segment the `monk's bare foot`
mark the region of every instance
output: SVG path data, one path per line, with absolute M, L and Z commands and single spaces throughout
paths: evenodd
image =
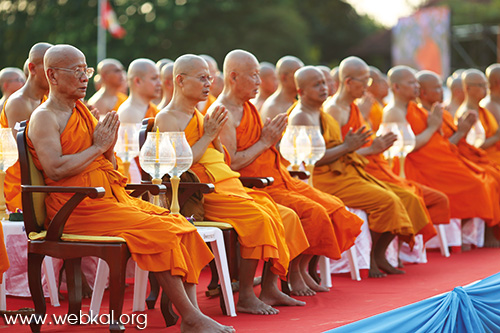
M 204 332 L 209 333 L 230 333 L 235 332 L 234 328 L 230 326 L 225 326 L 218 323 L 212 319 L 200 313 L 195 315 L 190 316 L 186 316 L 182 318 L 181 327 L 181 332 L 195 332 L 200 333 Z
M 378 266 L 379 270 L 382 270 L 388 274 L 405 274 L 405 271 L 400 270 L 392 266 L 387 260 L 384 255 L 384 257 L 377 260 L 377 268 Z
M 398 268 L 404 268 L 404 265 L 401 259 L 399 257 L 398 259 Z
M 294 272 L 290 271 L 289 276 L 289 281 L 291 290 L 291 294 L 297 296 L 313 296 L 317 293 L 316 292 L 310 289 L 305 282 L 299 270 L 295 271 Z
M 273 306 L 303 306 L 307 303 L 297 300 L 285 294 L 276 288 L 271 288 L 262 291 L 260 295 L 260 300 L 266 304 Z
M 328 292 L 329 290 L 329 288 L 321 286 L 306 272 L 302 272 L 302 276 L 305 282 L 309 288 L 316 292 Z
M 388 276 L 377 268 L 379 267 L 371 267 L 369 270 L 369 277 L 372 278 L 380 278 Z
M 274 315 L 279 313 L 280 311 L 267 304 L 255 296 L 253 297 L 248 297 L 243 300 L 241 298 L 239 299 L 236 307 L 238 312 L 242 312 L 247 313 L 261 315 Z
M 491 248 L 499 248 L 500 246 L 500 240 L 497 239 L 494 235 L 493 231 L 491 227 L 487 227 L 485 228 L 484 241 L 484 247 Z

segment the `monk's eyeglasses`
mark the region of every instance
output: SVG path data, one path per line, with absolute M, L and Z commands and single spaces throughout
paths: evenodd
M 190 77 L 196 78 L 197 79 L 201 82 L 204 83 L 208 81 L 209 83 L 213 83 L 214 79 L 215 78 L 209 75 L 205 75 L 197 76 L 189 75 L 185 73 L 180 73 L 180 75 L 184 75 Z
M 353 77 L 347 77 L 351 79 L 359 82 L 365 86 L 370 87 L 373 82 L 373 78 L 369 77 L 365 79 L 360 79 Z
M 73 69 L 64 68 L 56 67 L 49 67 L 51 68 L 65 71 L 72 72 L 76 79 L 81 79 L 84 74 L 89 80 L 92 77 L 95 71 L 94 68 L 90 67 L 83 69 L 79 68 Z

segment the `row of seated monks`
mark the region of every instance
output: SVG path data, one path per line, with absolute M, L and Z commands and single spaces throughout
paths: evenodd
M 27 62 L 27 81 L 5 100 L 0 118 L 0 125 L 15 129 L 18 122 L 28 120 L 28 144 L 36 166 L 44 174 L 46 185 L 69 186 L 103 186 L 107 192 L 103 199 L 85 199 L 69 218 L 64 231 L 72 234 L 118 236 L 125 238 L 133 258 L 142 269 L 153 272 L 183 318 L 181 331 L 232 332 L 232 328 L 221 325 L 201 313 L 197 303 L 195 289 L 201 269 L 214 257 L 194 228 L 183 216 L 170 215 L 168 210 L 129 196 L 124 189 L 127 180 L 120 171 L 114 148 L 120 123 L 140 123 L 144 118 L 155 117 L 155 126 L 162 132 L 184 132 L 193 152 L 192 170 L 201 182 L 214 183 L 215 191 L 204 196 L 205 220 L 230 223 L 237 232 L 241 255 L 237 311 L 263 315 L 279 314 L 278 306 L 305 306 L 292 296 L 310 296 L 329 290 L 317 284 L 307 272 L 309 262 L 315 254 L 337 259 L 353 245 L 361 230 L 362 220 L 347 210 L 346 206 L 367 212 L 372 241 L 369 277 L 377 278 L 405 272 L 387 261 L 385 252 L 394 238 L 413 246 L 417 233 L 426 241 L 436 234 L 434 225 L 449 223 L 450 218 L 462 219 L 464 224 L 476 216 L 486 222 L 486 246 L 498 246 L 500 214 L 500 163 L 498 156 L 500 134 L 496 114 L 500 115 L 500 68 L 493 64 L 485 74 L 471 68 L 448 79 L 453 95 L 450 104 L 444 107 L 441 77 L 430 71 L 416 72 L 407 66 L 395 66 L 386 76 L 357 57 L 347 57 L 333 71 L 323 66 L 305 66 L 297 57 L 285 56 L 275 64 L 261 63 L 248 51 L 234 50 L 226 55 L 221 74 L 213 57 L 188 54 L 171 61 L 133 60 L 126 73 L 118 59 L 104 59 L 97 67 L 99 90 L 84 103 L 93 69 L 88 67 L 83 53 L 73 46 L 38 43 L 31 48 Z M 326 144 L 326 154 L 314 166 L 314 188 L 290 176 L 285 163 L 276 147 L 287 125 L 319 125 Z M 398 139 L 394 133 L 374 136 L 378 126 L 385 122 L 408 123 L 416 136 L 416 148 L 407 157 L 404 166 L 406 178 L 399 177 L 382 154 Z M 17 163 L 6 172 L 5 195 L 9 211 L 21 208 L 19 167 Z M 261 190 L 245 188 L 239 180 L 240 176 L 273 177 L 275 183 Z M 52 194 L 46 198 L 47 215 L 51 218 L 69 197 L 65 194 Z M 473 126 L 482 126 L 486 139 L 480 148 L 468 144 L 465 137 Z M 253 283 L 259 260 L 267 261 L 259 295 L 254 294 Z M 289 281 L 291 296 L 286 295 L 277 286 L 277 278 Z M 8 268 L 8 258 L 2 248 L 2 270 Z M 384 99 L 390 87 L 393 97 L 386 105 Z M 462 99 L 454 91 L 463 92 Z

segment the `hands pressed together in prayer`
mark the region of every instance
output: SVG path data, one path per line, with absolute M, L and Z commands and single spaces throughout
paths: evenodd
M 208 136 L 212 141 L 218 138 L 221 131 L 228 119 L 228 112 L 224 106 L 217 106 L 211 114 L 207 113 L 204 118 L 204 135 Z
M 264 124 L 261 135 L 260 140 L 268 147 L 274 146 L 281 138 L 284 131 L 285 131 L 288 121 L 288 117 L 284 112 L 283 114 L 279 114 L 271 120 L 270 118 L 267 118 Z
M 434 132 L 438 130 L 441 129 L 442 124 L 443 120 L 443 113 L 444 109 L 442 103 L 434 103 L 429 114 L 427 119 L 427 123 L 428 127 L 433 129 L 433 133 Z
M 93 144 L 102 151 L 106 158 L 110 158 L 113 153 L 113 150 L 117 140 L 118 129 L 120 124 L 120 122 L 116 111 L 112 111 L 107 113 L 103 120 L 98 123 L 95 128 L 93 135 Z
M 466 112 L 458 119 L 457 124 L 457 132 L 458 132 L 465 136 L 470 130 L 474 124 L 477 120 L 477 115 L 473 112 Z
M 349 152 L 352 152 L 360 148 L 367 143 L 369 138 L 372 134 L 372 131 L 367 129 L 366 126 L 362 126 L 362 127 L 358 129 L 359 130 L 353 132 L 352 127 L 345 136 L 344 140 L 344 144 L 348 147 Z
M 392 146 L 397 139 L 397 135 L 391 132 L 375 138 L 372 143 L 371 148 L 373 152 L 373 154 L 379 154 L 383 152 Z

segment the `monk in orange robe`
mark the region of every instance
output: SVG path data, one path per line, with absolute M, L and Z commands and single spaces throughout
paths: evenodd
M 213 183 L 216 192 L 204 195 L 205 218 L 209 220 L 229 223 L 234 227 L 238 235 L 242 260 L 240 266 L 240 281 L 239 298 L 237 306 L 238 311 L 256 314 L 276 314 L 280 312 L 272 305 L 302 305 L 306 304 L 284 294 L 277 288 L 276 281 L 278 275 L 284 278 L 287 274 L 289 261 L 305 250 L 309 245 L 297 215 L 290 209 L 276 204 L 265 192 L 244 188 L 239 179 L 240 174 L 230 169 L 230 157 L 220 142 L 219 134 L 227 119 L 227 111 L 222 107 L 204 117 L 195 108 L 198 102 L 207 98 L 211 82 L 207 63 L 201 57 L 193 55 L 183 55 L 176 60 L 174 66 L 174 94 L 171 103 L 156 116 L 156 124 L 161 131 L 184 131 L 188 142 L 192 147 L 194 163 L 191 168 L 202 182 Z M 259 259 L 271 262 L 270 269 L 263 275 L 262 290 L 258 299 L 253 290 L 253 280 Z
M 261 117 L 264 121 L 268 118 L 273 119 L 279 114 L 286 113 L 289 108 L 294 104 L 296 100 L 297 90 L 294 79 L 294 73 L 300 68 L 304 66 L 304 63 L 296 57 L 287 55 L 279 59 L 276 65 L 276 72 L 278 76 L 279 84 L 277 89 L 263 104 L 260 110 Z
M 390 265 L 385 256 L 385 251 L 395 235 L 412 245 L 414 240 L 414 230 L 407 212 L 402 202 L 387 185 L 370 175 L 364 170 L 368 160 L 354 152 L 366 142 L 369 134 L 363 130 L 349 133 L 343 142 L 339 124 L 335 119 L 321 109 L 327 96 L 325 80 L 321 72 L 310 65 L 297 71 L 295 76 L 301 100 L 289 110 L 289 121 L 291 125 L 321 126 L 326 146 L 326 152 L 323 158 L 316 163 L 314 171 L 314 179 L 315 187 L 322 191 L 339 197 L 347 206 L 365 210 L 368 215 L 368 221 L 372 236 L 372 244 L 371 259 L 369 275 L 373 277 L 381 277 L 385 276 L 380 269 L 392 274 L 400 274 L 404 272 Z
M 487 174 L 495 179 L 500 185 L 500 165 L 491 160 L 483 149 L 474 146 L 466 142 L 466 135 L 470 130 L 472 125 L 477 124 L 477 114 L 473 112 L 467 112 L 458 119 L 458 124 L 455 125 L 453 117 L 447 110 L 443 110 L 443 114 L 442 135 L 457 147 L 460 155 L 468 160 L 473 162 L 483 168 Z M 420 94 L 418 99 L 421 107 L 428 111 L 432 109 L 432 104 L 442 102 L 443 98 L 442 83 L 441 79 L 436 73 L 429 71 L 421 71 L 417 73 L 417 77 L 420 87 Z M 493 228 L 486 226 L 484 247 L 498 247 L 500 243 L 495 237 L 494 233 L 498 232 L 497 228 Z
M 370 76 L 372 80 L 371 84 L 367 87 L 367 92 L 362 99 L 367 97 L 371 105 L 367 113 L 368 117 L 361 109 L 363 117 L 367 122 L 370 126 L 371 130 L 375 133 L 377 132 L 382 121 L 383 115 L 383 109 L 385 106 L 384 98 L 388 95 L 389 87 L 387 81 L 387 77 L 377 68 L 373 66 L 369 66 L 370 70 Z M 361 108 L 360 103 L 357 105 Z
M 364 155 L 361 148 L 358 152 L 366 157 L 369 162 L 366 166 L 365 170 L 373 176 L 386 183 L 393 184 L 416 195 L 423 206 L 427 208 L 425 212 L 429 220 L 434 224 L 448 224 L 450 219 L 449 201 L 446 195 L 441 192 L 407 179 L 401 177 L 395 174 L 387 161 L 381 153 L 377 154 L 368 154 Z M 351 103 L 350 117 L 347 123 L 341 129 L 343 138 L 350 130 L 357 131 L 366 124 L 357 106 Z M 424 242 L 435 236 L 436 232 L 432 224 L 426 224 L 420 230 L 414 225 L 415 232 L 423 235 Z M 362 148 L 367 148 L 371 146 L 374 140 L 372 135 L 369 140 Z
M 325 111 L 333 117 L 339 124 L 343 133 L 344 139 L 349 131 L 364 131 L 366 128 L 359 124 L 361 115 L 359 110 L 354 103 L 355 100 L 365 95 L 366 89 L 370 84 L 371 79 L 368 65 L 364 61 L 357 57 L 348 57 L 342 61 L 338 71 L 341 79 L 340 88 L 336 95 L 325 106 Z M 405 207 L 412 223 L 414 232 L 418 233 L 423 229 L 424 238 L 427 239 L 435 235 L 436 231 L 430 222 L 428 215 L 422 200 L 412 189 L 408 190 L 403 187 L 398 186 L 395 182 L 385 182 L 378 178 L 376 179 L 382 182 L 398 196 Z M 396 135 L 391 133 L 374 138 L 370 145 L 364 145 L 355 152 L 363 156 L 378 156 L 392 145 L 396 139 Z M 386 177 L 386 174 L 377 172 L 377 174 Z M 351 125 L 356 128 L 350 129 Z M 398 265 L 402 266 L 401 261 Z
M 80 100 L 85 94 L 89 76 L 84 55 L 71 45 L 56 45 L 47 52 L 44 59 L 50 90 L 48 101 L 34 111 L 28 127 L 28 146 L 35 165 L 43 173 L 46 184 L 56 186 L 103 186 L 106 192 L 105 197 L 94 200 L 87 198 L 73 211 L 65 226 L 64 231 L 71 234 L 117 236 L 125 239 L 133 258 L 142 269 L 154 272 L 160 284 L 183 317 L 180 331 L 200 331 L 233 332 L 232 328 L 223 326 L 202 314 L 197 306 L 195 284 L 203 267 L 214 257 L 193 226 L 184 217 L 169 215 L 169 211 L 128 195 L 124 188 L 126 180 L 116 169 L 113 148 L 119 125 L 118 115 L 112 111 L 99 123 Z M 49 220 L 72 195 L 63 193 L 52 193 L 46 199 L 46 209 Z M 75 68 L 70 71 L 58 71 L 54 68 L 56 64 L 62 68 Z
M 3 230 L 2 226 L 0 224 L 0 284 L 3 283 L 3 273 L 5 273 L 10 266 L 6 248 L 4 241 L 4 237 Z
M 0 70 L 0 93 L 3 95 L 0 99 L 0 108 L 4 109 L 3 108 L 6 101 L 11 94 L 18 90 L 24 85 L 26 81 L 26 77 L 24 73 L 21 69 L 13 67 L 7 67 Z
M 480 106 L 480 102 L 486 97 L 488 84 L 485 75 L 481 71 L 474 69 L 468 69 L 462 73 L 462 80 L 465 99 L 456 112 L 455 118 L 457 119 L 466 113 L 474 112 L 479 120 L 475 125 L 477 127 L 481 127 L 481 125 L 485 135 L 485 140 L 480 147 L 487 152 L 489 159 L 500 165 L 500 129 L 497 121 L 492 113 L 488 110 Z
M 259 69 L 258 61 L 252 54 L 241 50 L 234 50 L 227 55 L 224 63 L 226 76 L 236 73 L 245 79 L 234 81 L 227 77 L 224 91 L 213 105 L 213 110 L 217 106 L 225 106 L 229 113 L 229 118 L 221 133 L 221 140 L 231 156 L 231 167 L 244 176 L 257 177 L 270 176 L 274 177 L 274 184 L 263 189 L 278 203 L 293 209 L 299 216 L 307 236 L 310 246 L 302 255 L 292 262 L 290 276 L 291 292 L 296 295 L 313 295 L 317 291 L 327 291 L 328 289 L 317 284 L 307 272 L 307 267 L 313 255 L 324 255 L 330 258 L 339 259 L 342 253 L 354 244 L 355 237 L 359 234 L 362 221 L 355 215 L 347 211 L 339 199 L 315 189 L 299 180 L 292 178 L 281 161 L 279 153 L 274 146 L 280 139 L 286 124 L 286 115 L 279 115 L 271 122 L 266 122 L 265 128 L 256 109 L 248 100 L 255 96 L 260 80 L 250 80 Z M 236 100 L 239 104 L 229 103 Z M 248 80 L 254 84 L 247 84 Z
M 4 106 L 0 115 L 0 126 L 3 128 L 15 128 L 16 124 L 25 120 L 29 120 L 33 110 L 46 100 L 46 96 L 49 88 L 44 72 L 43 59 L 44 53 L 53 45 L 46 43 L 36 43 L 30 50 L 28 58 L 28 67 L 29 73 L 28 78 L 24 86 L 10 96 Z M 7 209 L 12 212 L 22 208 L 21 189 L 20 185 L 21 181 L 20 167 L 18 161 L 6 171 L 4 187 L 4 191 Z M 13 129 L 13 133 L 18 132 Z
M 205 115 L 210 107 L 215 101 L 218 98 L 214 95 L 218 94 L 214 91 L 215 87 L 215 81 L 217 77 L 218 77 L 220 73 L 216 60 L 212 57 L 206 54 L 201 54 L 200 57 L 204 59 L 207 63 L 209 67 L 210 78 L 211 80 L 210 92 L 207 99 L 199 102 L 197 105 L 197 109 L 204 115 Z
M 263 104 L 276 90 L 278 86 L 278 77 L 277 77 L 275 65 L 264 61 L 259 64 L 259 75 L 261 82 L 258 93 L 255 98 L 251 100 L 252 104 L 256 107 L 257 110 L 260 110 Z
M 173 94 L 173 62 L 168 64 L 167 64 L 162 67 L 160 72 L 160 76 L 162 89 L 162 98 L 160 102 L 157 106 L 158 110 L 160 110 L 167 106 L 170 102 Z
M 100 61 L 97 67 L 97 73 L 100 77 L 101 86 L 99 90 L 89 99 L 88 104 L 94 107 L 98 110 L 99 116 L 103 116 L 112 110 L 117 111 L 121 104 L 127 99 L 127 95 L 120 91 L 125 82 L 125 73 L 124 68 L 120 61 L 110 58 Z
M 493 114 L 498 123 L 500 123 L 500 63 L 495 63 L 489 66 L 488 66 L 485 72 L 488 82 L 488 93 L 486 97 L 481 101 L 481 106 L 485 108 Z
M 394 93 L 394 101 L 384 109 L 384 122 L 400 122 L 409 123 L 416 137 L 416 147 L 406 158 L 405 165 L 405 171 L 407 178 L 444 192 L 449 197 L 451 217 L 465 220 L 475 217 L 483 218 L 490 227 L 499 223 L 499 204 L 498 183 L 494 178 L 487 174 L 483 168 L 460 155 L 456 146 L 443 136 L 443 110 L 441 104 L 436 104 L 430 113 L 420 107 L 413 101 L 418 95 L 418 82 L 412 69 L 405 66 L 395 66 L 389 73 L 390 86 Z

